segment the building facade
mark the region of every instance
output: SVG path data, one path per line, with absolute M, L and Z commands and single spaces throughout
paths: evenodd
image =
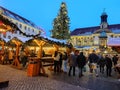
M 0 6 L 0 15 L 1 15 L 6 18 L 10 21 L 16 25 L 17 25 L 17 27 L 22 31 L 14 30 L 16 31 L 14 32 L 6 32 L 5 34 L 1 32 L 0 33 L 0 38 L 4 39 L 5 40 L 9 40 L 13 38 L 14 37 L 19 37 L 17 36 L 24 37 L 24 35 L 23 34 L 24 33 L 26 33 L 25 34 L 30 36 L 31 35 L 41 34 L 44 33 L 42 29 L 39 28 L 39 27 L 29 20 L 28 20 L 25 18 L 19 15 L 4 8 Z M 21 33 L 19 32 L 23 32 Z
M 111 41 L 109 40 L 113 38 L 120 39 L 120 24 L 117 24 L 109 25 L 107 21 L 108 14 L 107 16 L 106 12 L 103 12 L 101 16 L 101 21 L 100 26 L 91 27 L 83 28 L 78 28 L 72 31 L 71 34 L 71 43 L 72 43 L 74 47 L 81 48 L 82 48 L 82 49 L 86 47 L 93 48 L 93 49 L 96 48 L 102 49 L 108 47 L 108 42 Z

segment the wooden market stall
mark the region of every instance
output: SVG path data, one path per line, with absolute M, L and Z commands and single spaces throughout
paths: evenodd
M 14 30 L 19 30 L 19 28 L 13 23 L 1 14 L 3 13 L 1 11 L 0 14 L 0 35 L 2 33 L 3 34 L 7 34 L 5 33 L 9 31 L 10 32 L 14 32 Z M 0 89 L 2 87 L 3 88 L 8 86 L 9 82 L 9 80 L 1 80 L 0 78 Z M 4 43 L 0 44 L 2 45 L 2 52 L 4 56 Z
M 19 54 L 20 48 L 23 42 L 16 37 L 12 38 L 7 44 L 8 48 L 9 46 L 13 48 L 13 47 L 17 49 L 15 49 L 15 54 L 14 59 L 12 63 L 12 66 L 17 68 L 20 69 L 22 68 L 20 64 L 19 58 Z
M 4 63 L 4 58 L 3 60 L 4 56 L 4 46 L 6 42 L 4 40 L 0 39 L 0 44 L 1 48 L 0 53 L 0 63 L 4 64 L 2 63 Z
M 32 47 L 34 46 L 33 50 L 34 48 L 36 51 L 37 46 L 38 48 L 36 52 L 38 52 L 38 55 L 33 57 L 29 57 L 29 63 L 27 71 L 28 72 L 28 76 L 35 76 L 39 74 L 40 75 L 48 76 L 47 75 L 47 74 L 44 68 L 46 66 L 50 66 L 49 70 L 50 69 L 52 69 L 52 67 L 54 64 L 54 60 L 52 56 L 53 56 L 55 51 L 59 51 L 61 46 L 63 45 L 65 47 L 67 47 L 67 51 L 69 51 L 67 46 L 64 45 L 59 42 L 52 41 L 46 38 L 41 37 L 37 37 L 35 38 L 30 40 L 25 43 L 25 45 L 30 46 L 29 49 L 32 45 Z M 46 47 L 47 44 L 48 48 L 52 47 L 49 55 L 46 55 L 46 53 L 48 49 Z M 45 54 L 44 58 L 43 56 L 43 50 Z M 35 68 L 36 66 L 36 69 L 38 70 L 33 69 L 35 70 L 32 69 Z M 35 60 L 36 64 L 32 62 L 34 62 Z M 38 68 L 39 66 L 39 69 L 37 69 Z
M 35 57 L 31 57 L 29 56 L 31 62 L 34 63 L 31 61 L 36 60 L 34 61 L 39 61 L 39 64 L 36 64 L 40 67 L 39 69 L 39 73 L 43 73 L 45 75 L 46 73 L 44 69 L 44 64 L 43 66 L 41 62 L 40 61 L 40 60 L 45 62 L 46 61 L 48 60 L 48 56 L 47 58 L 42 58 L 43 51 L 47 52 L 46 51 L 46 50 L 43 49 L 45 44 L 47 43 L 51 44 L 54 49 L 55 50 L 50 50 L 53 51 L 49 54 L 51 54 L 51 57 L 49 59 L 53 61 L 53 59 L 51 58 L 54 53 L 54 51 L 58 50 L 56 51 L 60 50 L 60 47 L 67 47 L 67 48 L 71 45 L 64 44 L 66 43 L 59 41 L 61 40 L 55 40 L 45 37 L 40 36 L 40 33 L 35 35 L 28 35 L 18 28 L 17 25 L 16 25 L 6 18 L 4 16 L 0 15 L 0 26 L 1 30 L 0 32 L 5 33 L 8 31 L 13 32 L 16 30 L 17 32 L 17 30 L 22 34 L 27 37 L 33 37 L 33 40 L 32 40 L 37 46 L 39 48 L 38 51 L 39 54 L 37 58 Z M 19 52 L 21 45 L 21 41 L 20 43 L 18 39 L 18 41 L 16 40 L 11 40 L 12 44 L 13 42 L 16 47 L 15 59 L 14 60 L 12 64 L 12 66 L 20 69 L 21 68 L 20 63 L 18 58 L 19 54 Z M 33 46 L 35 50 L 36 52 L 36 47 L 34 46 Z M 69 52 L 70 51 L 69 49 L 65 50 Z M 26 46 L 28 46 L 27 42 L 26 44 L 25 42 Z M 31 42 L 30 45 L 31 47 Z M 3 46 L 4 48 L 4 45 Z
M 31 46 L 33 45 L 35 50 L 37 49 L 35 48 L 37 45 L 38 49 L 38 52 L 37 50 L 38 54 L 39 55 L 32 56 L 30 55 L 29 59 L 29 63 L 27 71 L 27 75 L 30 76 L 35 76 L 40 75 L 47 76 L 47 75 L 44 68 L 42 63 L 42 59 L 43 47 L 46 42 L 43 40 L 40 39 L 42 38 L 36 38 L 32 39 L 25 43 L 26 45 Z

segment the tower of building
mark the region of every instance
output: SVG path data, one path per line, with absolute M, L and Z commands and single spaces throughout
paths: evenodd
M 104 10 L 101 16 L 101 22 L 100 27 L 101 29 L 105 29 L 108 28 L 108 24 L 107 19 L 108 16 Z

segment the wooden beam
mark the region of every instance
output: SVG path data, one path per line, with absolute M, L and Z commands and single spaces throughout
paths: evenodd
M 14 40 L 13 42 L 16 44 L 16 55 L 14 60 L 13 61 L 12 66 L 17 68 L 20 69 L 21 69 L 20 63 L 18 58 L 19 56 L 20 44 L 21 43 Z
M 55 44 L 52 46 L 55 47 L 55 51 L 58 51 L 59 50 L 59 46 Z

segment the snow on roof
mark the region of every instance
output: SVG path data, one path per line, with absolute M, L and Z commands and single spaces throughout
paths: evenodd
M 120 38 L 109 38 L 108 41 L 107 45 L 110 46 L 120 46 Z
M 16 37 L 16 38 L 24 43 L 29 40 L 33 38 L 31 37 L 19 36 L 15 37 L 17 36 L 13 36 L 11 39 L 5 38 L 2 39 L 6 41 L 4 42 L 7 42 Z
M 4 42 L 7 42 L 11 39 L 5 38 L 2 39 L 6 41 Z
M 89 49 L 93 47 L 90 46 L 75 46 L 76 49 Z
M 66 40 L 60 40 L 53 38 L 43 35 L 40 35 L 41 37 L 46 38 L 49 40 L 57 42 L 64 43 L 66 44 Z
M 25 43 L 27 41 L 33 38 L 31 37 L 24 37 L 18 36 L 17 38 L 23 42 Z

